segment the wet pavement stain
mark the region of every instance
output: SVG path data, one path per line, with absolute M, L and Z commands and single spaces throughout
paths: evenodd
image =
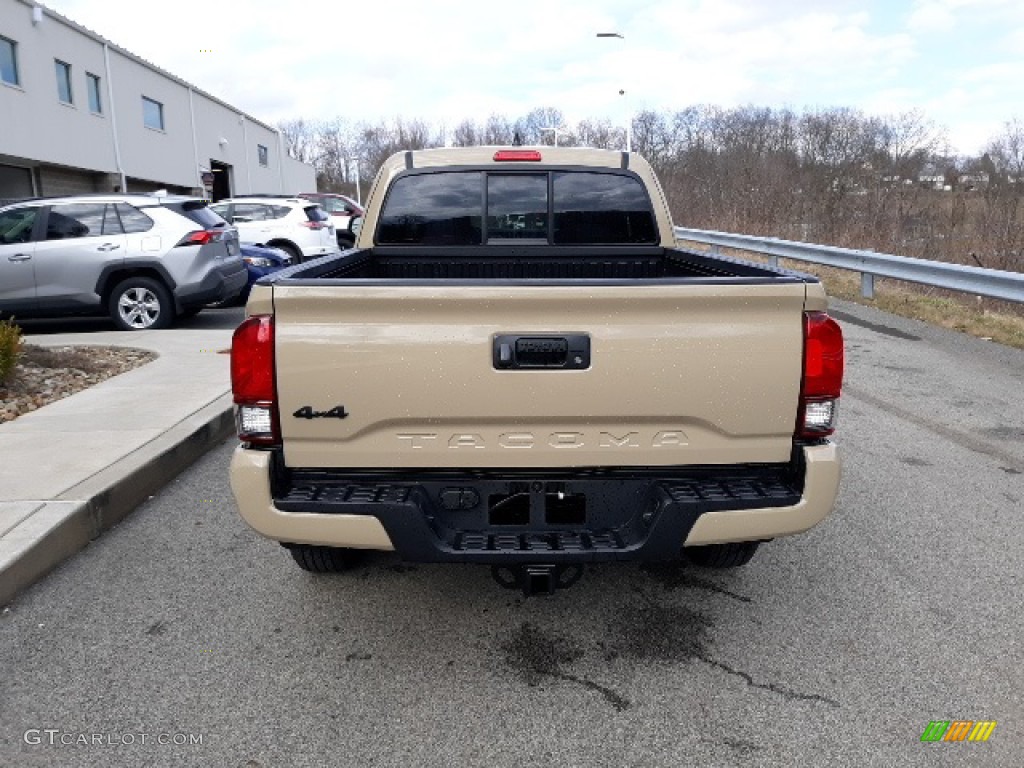
M 730 748 L 738 752 L 749 755 L 761 750 L 762 746 L 753 742 L 737 739 L 725 738 L 721 743 Z
M 798 692 L 773 683 L 764 684 L 755 682 L 750 674 L 733 668 L 710 657 L 700 657 L 705 663 L 729 674 L 740 678 L 745 681 L 748 686 L 777 694 L 788 700 L 814 701 L 826 704 L 835 708 L 840 706 L 839 702 L 828 697 L 817 694 L 810 694 Z
M 526 683 L 532 687 L 538 686 L 547 678 L 571 682 L 600 694 L 618 711 L 623 711 L 631 706 L 630 701 L 613 690 L 587 679 L 567 672 L 563 667 L 576 662 L 584 657 L 585 651 L 570 638 L 558 636 L 544 632 L 532 623 L 524 622 L 508 642 L 502 646 L 508 664 L 522 675 Z
M 832 317 L 843 323 L 847 323 L 869 329 L 881 334 L 904 340 L 913 341 L 921 341 L 921 337 L 906 332 L 894 327 L 873 323 L 837 310 L 831 308 L 830 313 Z
M 1011 426 L 998 426 L 981 430 L 983 433 L 1002 440 L 1019 441 L 1024 441 L 1024 428 Z
M 711 621 L 701 614 L 681 606 L 665 606 L 651 600 L 641 593 L 647 602 L 645 606 L 624 611 L 608 626 L 608 635 L 612 639 L 608 652 L 617 658 L 625 658 L 642 661 L 688 662 L 701 659 L 709 654 L 707 632 L 713 625 Z
M 554 633 L 525 621 L 499 647 L 505 655 L 506 664 L 521 675 L 528 686 L 535 687 L 548 680 L 571 682 L 599 694 L 619 712 L 632 707 L 634 703 L 613 689 L 571 672 L 568 668 L 584 659 L 591 649 L 608 664 L 639 666 L 651 663 L 686 664 L 696 661 L 744 681 L 748 687 L 766 691 L 793 701 L 812 701 L 839 708 L 839 702 L 824 695 L 801 692 L 775 682 L 757 682 L 751 674 L 719 660 L 713 655 L 709 633 L 714 624 L 707 616 L 683 606 L 662 604 L 640 587 L 634 590 L 643 603 L 622 607 L 609 622 L 603 638 L 593 638 L 593 648 L 587 648 L 574 637 Z M 721 591 L 733 598 L 746 602 L 750 600 L 690 574 L 679 585 Z M 760 748 L 747 742 L 736 741 L 736 749 Z
M 789 700 L 816 701 L 835 707 L 841 706 L 838 701 L 819 694 L 799 692 L 779 684 L 755 682 L 752 675 L 713 658 L 707 631 L 714 625 L 706 616 L 685 607 L 662 605 L 638 588 L 636 592 L 646 604 L 632 611 L 624 611 L 609 627 L 609 636 L 618 638 L 607 653 L 617 654 L 617 658 L 647 661 L 690 662 L 696 660 L 741 679 L 750 687 L 771 692 Z
M 881 367 L 887 370 L 899 373 L 904 373 L 923 374 L 928 372 L 925 369 L 917 367 L 900 366 L 892 365 L 883 365 Z
M 146 635 L 153 636 L 163 635 L 166 630 L 164 621 L 160 620 L 151 625 L 145 632 Z
M 731 591 L 709 580 L 697 575 L 684 564 L 673 562 L 665 563 L 646 563 L 640 566 L 640 570 L 662 585 L 666 591 L 673 591 L 680 588 L 688 588 L 699 589 L 724 595 L 746 603 L 752 603 L 751 598 Z
M 403 563 L 397 563 L 385 567 L 386 569 L 392 572 L 402 574 L 410 572 L 415 572 L 418 570 L 416 566 Z
M 929 462 L 915 457 L 900 457 L 900 461 L 905 465 L 917 467 L 930 467 L 934 465 Z

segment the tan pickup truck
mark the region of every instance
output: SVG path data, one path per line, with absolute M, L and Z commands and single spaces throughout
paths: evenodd
M 824 289 L 815 277 L 678 248 L 664 195 L 648 163 L 636 154 L 591 149 L 490 147 L 409 151 L 388 159 L 376 178 L 353 249 L 276 273 L 256 284 L 232 346 L 232 380 L 240 443 L 231 463 L 231 483 L 242 517 L 258 532 L 285 545 L 300 566 L 310 571 L 338 571 L 351 563 L 354 549 L 394 550 L 407 561 L 489 563 L 500 583 L 530 593 L 551 591 L 578 579 L 584 563 L 613 560 L 679 560 L 716 567 L 744 565 L 762 541 L 807 530 L 831 512 L 841 470 L 832 435 L 845 360 L 841 328 L 827 315 Z

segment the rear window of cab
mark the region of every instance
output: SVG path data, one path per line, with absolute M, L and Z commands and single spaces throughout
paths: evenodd
M 377 227 L 376 240 L 377 245 L 470 245 L 497 244 L 612 245 L 657 243 L 658 235 L 651 202 L 640 179 L 628 173 L 553 170 L 548 172 L 452 171 L 407 174 L 396 179 L 388 193 Z

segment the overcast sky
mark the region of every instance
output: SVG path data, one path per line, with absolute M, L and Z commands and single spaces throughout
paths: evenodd
M 454 0 L 395 0 L 299 2 L 292 0 L 49 0 L 46 5 L 263 121 L 341 117 L 353 121 L 413 117 L 452 127 L 464 117 L 482 120 L 495 111 L 513 119 L 540 105 L 559 107 L 570 123 L 586 117 L 621 121 L 630 109 L 676 110 L 699 103 L 783 107 L 850 107 L 881 115 L 917 109 L 946 129 L 952 150 L 974 154 L 1013 117 L 1024 117 L 1024 0 L 516 0 L 461 2 Z M 597 39 L 597 32 L 619 32 L 624 39 Z

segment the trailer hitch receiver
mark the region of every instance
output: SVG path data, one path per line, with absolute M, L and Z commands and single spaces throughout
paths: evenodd
M 582 577 L 583 565 L 524 564 L 517 566 L 492 566 L 492 576 L 500 586 L 510 589 L 521 589 L 524 596 L 545 595 L 553 595 L 556 589 L 569 588 Z

